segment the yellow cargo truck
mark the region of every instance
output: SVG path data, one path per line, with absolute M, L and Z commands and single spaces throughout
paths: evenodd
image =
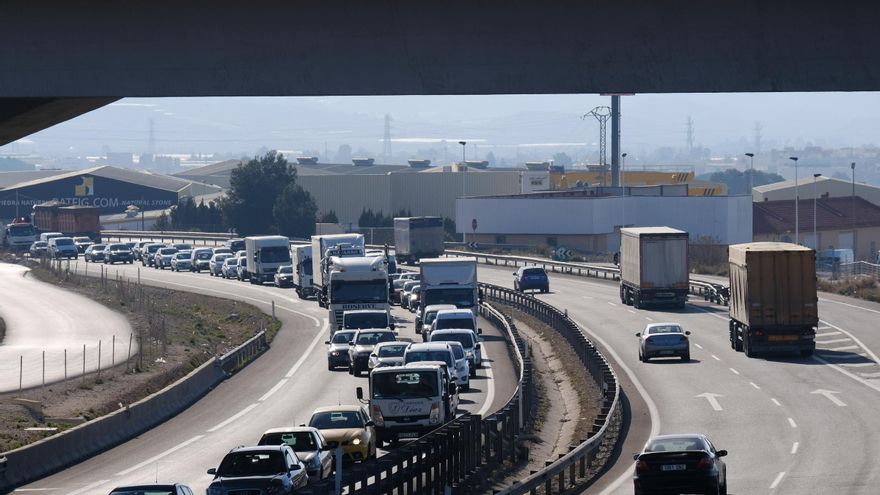
M 815 349 L 815 331 L 818 324 L 815 250 L 794 244 L 773 242 L 755 242 L 729 246 L 730 281 L 729 332 L 731 347 L 737 351 L 743 351 L 750 357 L 759 352 L 794 351 L 806 356 L 811 355 Z

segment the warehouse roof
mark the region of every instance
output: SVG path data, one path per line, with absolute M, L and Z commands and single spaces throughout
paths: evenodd
M 5 188 L 27 181 L 60 175 L 68 172 L 64 170 L 32 170 L 30 171 L 20 171 L 0 172 L 0 189 Z
M 880 226 L 880 207 L 860 197 L 819 198 L 816 203 L 816 230 L 841 230 L 845 229 Z M 753 234 L 761 234 L 795 232 L 795 200 L 790 200 L 753 202 Z M 813 199 L 800 200 L 798 211 L 799 228 L 803 232 L 811 232 L 813 228 Z
M 291 162 L 297 169 L 297 173 L 303 176 L 326 175 L 383 175 L 391 173 L 437 173 L 451 171 L 449 165 L 443 165 L 425 168 L 412 167 L 407 165 L 389 165 L 377 164 L 365 166 L 354 165 L 350 163 L 346 164 L 328 163 L 302 164 Z M 233 170 L 241 164 L 242 160 L 227 160 L 218 163 L 186 170 L 174 175 L 181 177 L 230 176 Z M 481 169 L 474 167 L 469 167 L 468 172 L 521 171 L 526 170 L 519 168 L 499 168 L 491 167 L 487 169 Z
M 91 168 L 71 171 L 18 183 L 3 189 L 11 190 L 53 182 L 59 180 L 86 175 L 105 178 L 173 192 L 179 192 L 191 184 L 191 181 L 175 177 L 109 166 Z

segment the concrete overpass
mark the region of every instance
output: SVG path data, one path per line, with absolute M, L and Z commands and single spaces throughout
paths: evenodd
M 122 97 L 219 96 L 579 93 L 618 92 L 654 93 L 679 92 L 856 91 L 880 89 L 880 33 L 875 23 L 880 16 L 880 4 L 855 0 L 742 0 L 735 2 L 683 0 L 448 1 L 444 2 L 315 0 L 289 1 L 158 1 L 146 2 L 35 0 L 6 0 L 0 7 L 0 145 Z

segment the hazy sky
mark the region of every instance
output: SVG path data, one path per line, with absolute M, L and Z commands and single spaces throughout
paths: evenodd
M 153 119 L 158 152 L 168 153 L 251 153 L 262 147 L 293 150 L 335 151 L 341 143 L 381 154 L 385 113 L 392 116 L 391 132 L 396 152 L 430 146 L 430 140 L 445 139 L 452 141 L 462 139 L 503 150 L 507 144 L 597 143 L 598 125 L 594 118 L 583 120 L 579 117 L 597 105 L 610 105 L 610 98 L 594 95 L 505 95 L 497 96 L 305 97 L 265 98 L 129 98 L 30 136 L 19 143 L 0 147 L 0 153 L 35 152 L 49 156 L 98 154 L 101 150 L 143 152 L 147 147 L 149 123 Z M 622 150 L 641 153 L 665 146 L 682 149 L 686 142 L 686 118 L 693 117 L 695 142 L 713 149 L 713 154 L 739 153 L 754 140 L 755 122 L 761 122 L 764 148 L 813 144 L 829 147 L 846 147 L 877 143 L 880 93 L 765 93 L 757 94 L 696 94 L 636 95 L 622 98 Z

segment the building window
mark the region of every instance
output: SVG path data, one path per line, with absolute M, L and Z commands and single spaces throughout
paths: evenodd
M 549 246 L 553 247 L 557 247 L 558 243 L 557 238 L 555 237 L 547 237 L 546 240 L 546 244 Z
M 495 238 L 495 243 L 498 244 L 505 244 L 507 243 L 505 235 L 496 235 Z

